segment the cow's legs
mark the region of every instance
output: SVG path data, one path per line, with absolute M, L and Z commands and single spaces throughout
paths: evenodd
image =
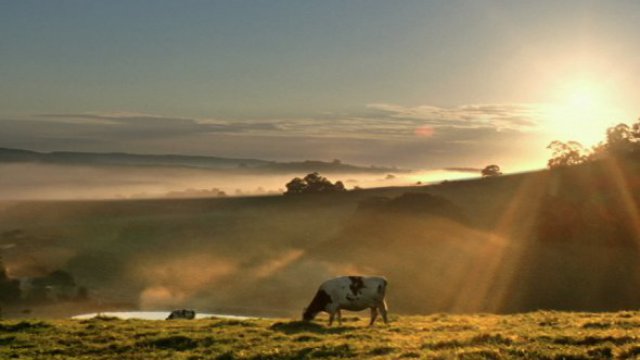
M 385 301 L 383 300 L 379 305 L 378 307 L 383 319 L 386 325 L 387 323 L 388 325 L 387 310 L 387 305 Z
M 341 311 L 339 308 L 337 311 L 337 315 L 338 323 L 341 327 L 342 324 L 342 320 Z
M 370 326 L 372 326 L 374 323 L 378 315 L 378 311 L 376 306 L 374 306 L 370 308 L 371 312 L 371 319 L 369 325 Z
M 329 314 L 329 326 L 331 326 L 335 317 L 335 316 L 337 312 L 339 317 L 340 317 L 339 310 L 340 310 L 338 306 L 335 304 L 329 304 L 331 305 L 327 306 L 326 312 L 330 313 Z

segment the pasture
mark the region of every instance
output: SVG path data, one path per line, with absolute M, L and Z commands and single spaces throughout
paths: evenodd
M 325 319 L 310 323 L 281 319 L 233 320 L 215 319 L 168 321 L 122 320 L 111 318 L 97 318 L 86 320 L 6 320 L 0 322 L 0 358 L 95 359 L 292 359 L 372 358 L 379 359 L 624 359 L 631 359 L 640 357 L 640 312 L 595 313 L 541 312 L 506 315 L 475 314 L 471 315 L 453 315 L 441 313 L 424 316 L 392 316 L 390 325 L 377 324 L 373 328 L 366 327 L 367 318 L 361 314 L 348 313 L 342 326 L 326 327 Z

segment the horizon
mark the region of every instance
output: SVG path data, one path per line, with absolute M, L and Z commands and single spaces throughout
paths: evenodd
M 339 159 L 347 163 L 419 169 L 458 167 L 480 167 L 496 163 L 509 173 L 543 168 L 549 155 L 546 146 L 553 140 L 577 140 L 589 147 L 602 140 L 608 127 L 637 120 L 640 100 L 633 79 L 640 78 L 640 65 L 633 56 L 640 52 L 640 42 L 635 27 L 640 4 L 630 1 L 584 1 L 517 3 L 484 0 L 446 2 L 325 2 L 308 5 L 286 0 L 268 3 L 139 1 L 135 2 L 20 1 L 0 4 L 0 40 L 4 54 L 0 69 L 5 81 L 0 83 L 0 146 L 45 151 L 112 152 L 195 155 L 292 161 Z

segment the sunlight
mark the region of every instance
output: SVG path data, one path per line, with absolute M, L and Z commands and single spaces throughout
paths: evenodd
M 605 84 L 589 79 L 581 79 L 566 83 L 559 87 L 557 91 L 557 101 L 549 106 L 547 118 L 547 126 L 550 132 L 561 141 L 572 140 L 580 142 L 585 146 L 592 146 L 603 140 L 608 127 L 612 126 L 623 117 L 617 108 L 609 90 Z
M 476 172 L 466 171 L 459 171 L 443 169 L 437 169 L 433 170 L 429 170 L 417 172 L 407 177 L 413 184 L 419 183 L 424 184 L 438 183 L 444 181 L 452 181 L 480 177 L 480 169 Z

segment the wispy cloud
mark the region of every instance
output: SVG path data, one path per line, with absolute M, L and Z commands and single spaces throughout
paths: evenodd
M 25 148 L 37 150 L 118 151 L 153 153 L 205 154 L 234 157 L 257 157 L 279 160 L 331 159 L 336 158 L 364 164 L 397 165 L 405 167 L 476 164 L 476 160 L 488 154 L 516 148 L 522 153 L 527 142 L 539 128 L 542 116 L 542 107 L 534 104 L 495 104 L 465 105 L 449 108 L 424 105 L 411 107 L 385 103 L 364 105 L 361 110 L 348 113 L 324 113 L 299 117 L 228 119 L 181 117 L 131 112 L 42 114 L 17 118 L 0 118 L 0 146 Z
M 393 137 L 412 137 L 416 135 L 433 135 L 427 129 L 438 128 L 440 132 L 447 128 L 473 129 L 482 128 L 492 128 L 500 131 L 504 130 L 527 131 L 534 129 L 540 121 L 542 114 L 542 107 L 534 104 L 489 104 L 469 105 L 447 108 L 425 105 L 410 107 L 384 103 L 367 104 L 364 110 L 358 113 L 330 114 L 293 118 L 251 119 L 230 120 L 203 118 L 175 117 L 131 112 L 97 113 L 41 114 L 36 118 L 68 123 L 105 126 L 105 130 L 135 134 L 143 132 L 150 136 L 166 133 L 174 135 L 189 133 L 212 133 L 274 135 L 329 137 L 378 138 Z
M 425 105 L 411 107 L 382 103 L 367 104 L 367 108 L 381 113 L 393 119 L 410 120 L 418 120 L 426 124 L 436 127 L 457 127 L 466 128 L 489 127 L 499 130 L 508 129 L 522 131 L 527 131 L 537 127 L 543 115 L 543 106 L 536 104 L 481 104 L 465 105 L 447 108 Z
M 111 113 L 79 113 L 57 114 L 43 114 L 37 115 L 37 119 L 48 119 L 56 122 L 92 125 L 104 125 L 106 131 L 135 134 L 142 132 L 148 136 L 168 134 L 175 135 L 194 133 L 244 133 L 256 131 L 275 131 L 282 130 L 276 122 L 264 121 L 225 121 L 221 120 L 179 117 L 174 117 L 141 113 L 119 112 Z

